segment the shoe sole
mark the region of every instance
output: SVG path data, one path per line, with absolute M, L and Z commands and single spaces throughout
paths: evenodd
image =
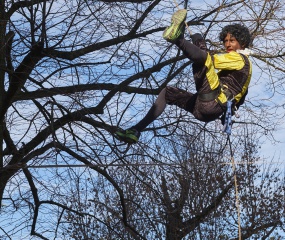
M 167 28 L 166 29 L 163 34 L 163 38 L 168 41 L 172 41 L 177 39 L 181 33 L 180 30 L 185 21 L 187 13 L 187 10 L 185 9 L 181 9 L 174 13 L 171 19 L 171 25 Z
M 116 138 L 121 141 L 131 144 L 137 143 L 138 142 L 138 138 L 132 135 L 127 135 L 119 133 L 121 132 L 116 132 L 115 135 Z

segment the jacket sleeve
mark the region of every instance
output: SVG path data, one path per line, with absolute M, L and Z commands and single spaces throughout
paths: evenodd
M 213 55 L 213 62 L 216 69 L 221 70 L 238 70 L 242 69 L 245 65 L 245 63 L 243 57 L 238 53 L 234 51 L 231 52 L 223 54 L 217 54 Z

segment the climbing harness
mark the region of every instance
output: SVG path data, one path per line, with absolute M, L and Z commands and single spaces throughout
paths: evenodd
M 217 99 L 217 97 L 220 95 L 222 88 L 220 84 L 218 87 L 210 92 L 206 93 L 198 93 L 198 97 L 201 101 L 205 101 L 206 102 L 211 101 Z

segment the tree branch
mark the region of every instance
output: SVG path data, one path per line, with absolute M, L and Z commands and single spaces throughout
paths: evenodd
M 136 38 L 145 37 L 150 34 L 158 32 L 164 30 L 164 28 L 156 28 L 158 29 L 154 29 L 140 33 L 136 34 L 127 34 L 123 36 L 119 36 L 119 37 L 107 40 L 103 42 L 95 43 L 83 48 L 77 50 L 71 51 L 58 51 L 54 49 L 49 48 L 44 50 L 45 55 L 49 56 L 53 58 L 60 58 L 69 60 L 73 60 L 79 57 L 92 52 L 105 48 L 125 42 L 129 41 Z
M 18 9 L 26 7 L 29 7 L 42 2 L 46 2 L 49 0 L 39 0 L 35 1 L 19 1 L 13 4 L 9 10 L 8 9 L 7 15 L 7 19 L 11 17 Z
M 204 219 L 206 217 L 221 204 L 222 201 L 226 194 L 227 194 L 234 184 L 234 181 L 231 181 L 222 191 L 218 196 L 214 197 L 212 202 L 208 207 L 204 208 L 202 212 L 194 217 L 188 220 L 183 223 L 183 228 L 184 236 L 185 236 L 191 231 L 197 227 Z

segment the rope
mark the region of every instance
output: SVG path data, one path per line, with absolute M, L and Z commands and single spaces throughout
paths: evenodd
M 229 143 L 231 158 L 232 169 L 234 174 L 235 193 L 236 201 L 236 206 L 238 217 L 238 232 L 239 240 L 242 240 L 241 229 L 240 211 L 240 207 L 239 196 L 237 180 L 236 169 L 234 158 L 233 156 L 234 156 L 232 149 L 230 138 L 230 134 L 228 134 L 227 141 Z
M 3 171 L 11 169 L 32 168 L 66 168 L 70 167 L 74 168 L 89 167 L 115 167 L 136 166 L 179 166 L 182 164 L 180 163 L 127 163 L 123 164 L 55 164 L 39 165 L 35 165 L 17 164 L 9 166 L 4 166 L 2 170 Z M 232 165 L 232 162 L 217 162 L 217 163 L 210 162 L 208 163 L 190 163 L 188 164 L 197 165 L 219 165 L 217 164 L 226 165 Z M 263 164 L 266 162 L 264 161 L 260 161 L 252 162 L 254 161 L 249 162 L 242 161 L 238 162 L 235 162 L 235 165 L 248 165 L 259 164 Z M 270 162 L 270 164 L 284 164 L 284 162 L 280 161 L 276 161 L 278 162 Z M 230 158 L 231 160 L 232 161 L 232 158 Z
M 227 139 L 227 143 L 229 143 L 231 159 L 232 168 L 234 176 L 235 193 L 236 201 L 236 206 L 238 218 L 238 232 L 239 240 L 242 240 L 241 228 L 240 209 L 239 196 L 237 178 L 236 171 L 236 167 L 234 159 L 234 155 L 232 149 L 230 138 L 231 133 L 232 117 L 232 100 L 228 100 L 227 103 L 227 109 L 225 115 L 225 122 L 224 124 L 225 126 L 223 131 L 228 135 Z

